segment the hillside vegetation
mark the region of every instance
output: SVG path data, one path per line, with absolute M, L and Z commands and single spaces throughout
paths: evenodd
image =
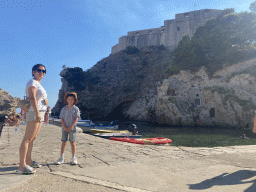
M 207 69 L 208 73 L 211 75 L 225 64 L 226 65 L 230 65 L 256 57 L 256 23 L 255 2 L 252 3 L 250 8 L 253 12 L 245 12 L 237 13 L 232 9 L 226 9 L 216 18 L 207 21 L 205 25 L 198 28 L 197 29 L 194 35 L 191 39 L 188 35 L 184 35 L 174 52 L 173 58 L 171 62 L 171 67 L 167 68 L 166 72 L 167 76 L 171 76 L 172 74 L 176 74 L 182 69 L 189 69 L 192 71 L 196 71 L 204 65 Z

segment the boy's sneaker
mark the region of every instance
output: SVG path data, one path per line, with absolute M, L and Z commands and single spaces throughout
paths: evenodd
M 73 159 L 72 157 L 72 161 L 71 164 L 73 165 L 77 165 L 77 160 L 75 156 Z
M 64 164 L 64 158 L 60 157 L 55 164 L 58 165 L 62 164 L 63 162 Z

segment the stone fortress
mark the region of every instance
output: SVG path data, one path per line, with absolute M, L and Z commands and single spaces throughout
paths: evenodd
M 173 50 L 178 44 L 184 34 L 188 34 L 190 38 L 191 38 L 196 30 L 199 26 L 203 26 L 209 19 L 217 17 L 221 12 L 223 10 L 209 9 L 200 10 L 183 13 L 175 14 L 175 19 L 169 20 L 164 20 L 164 25 L 159 28 L 156 28 L 136 31 L 128 32 L 127 36 L 123 36 L 119 38 L 119 43 L 112 47 L 111 54 L 113 54 L 122 50 L 129 46 L 134 46 L 140 48 L 150 46 L 158 46 L 162 45 L 168 49 Z

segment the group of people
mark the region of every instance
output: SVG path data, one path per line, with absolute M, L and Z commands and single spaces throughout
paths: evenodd
M 41 82 L 46 73 L 46 67 L 42 64 L 35 64 L 32 69 L 32 79 L 27 83 L 25 91 L 27 97 L 29 98 L 31 106 L 28 112 L 26 112 L 26 122 L 27 124 L 24 137 L 22 141 L 19 149 L 20 159 L 20 164 L 16 173 L 19 174 L 32 174 L 36 172 L 35 168 L 39 168 L 43 166 L 36 161 L 32 161 L 31 152 L 32 154 L 33 143 L 37 136 L 44 120 L 46 123 L 49 122 L 49 117 L 50 109 L 51 108 L 47 107 L 48 102 L 47 98 L 47 94 L 44 88 L 42 87 Z M 64 154 L 66 146 L 68 139 L 69 139 L 71 145 L 72 155 L 72 159 L 71 164 L 75 165 L 77 164 L 77 160 L 75 156 L 76 150 L 75 139 L 76 141 L 76 124 L 80 116 L 79 108 L 75 105 L 78 101 L 76 92 L 70 92 L 65 94 L 64 99 L 67 105 L 63 107 L 60 113 L 60 116 L 62 128 L 62 136 L 61 141 L 62 141 L 60 157 L 54 164 L 59 165 L 64 162 Z
M 6 119 L 4 123 L 5 125 L 10 126 L 19 126 L 20 122 L 20 115 L 15 113 L 15 112 L 11 113 L 10 113 Z
M 15 113 L 15 112 L 11 113 L 7 116 L 9 117 L 6 117 L 5 121 L 0 126 L 0 138 L 1 136 L 1 135 L 4 125 L 9 126 L 19 126 L 20 122 L 20 115 Z

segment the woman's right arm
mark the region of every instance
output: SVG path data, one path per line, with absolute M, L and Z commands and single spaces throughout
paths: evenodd
M 37 90 L 34 86 L 32 86 L 28 88 L 29 98 L 29 99 L 31 102 L 31 104 L 36 114 L 36 121 L 39 122 L 41 121 L 41 117 L 40 116 L 37 102 L 36 98 L 36 94 Z

